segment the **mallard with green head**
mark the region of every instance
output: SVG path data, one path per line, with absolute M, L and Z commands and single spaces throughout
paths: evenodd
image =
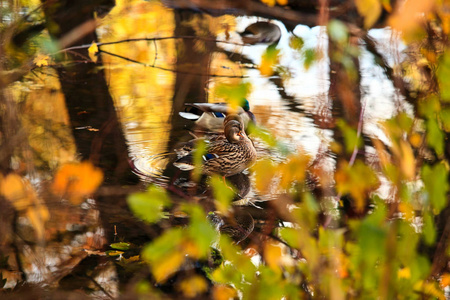
M 211 131 L 223 131 L 224 127 L 224 118 L 232 111 L 227 103 L 186 103 L 185 111 L 179 113 L 183 118 L 195 121 L 196 125 L 204 129 Z M 249 122 L 256 122 L 254 114 L 251 112 L 248 100 L 244 99 L 242 105 L 232 112 L 240 116 L 246 129 Z
M 208 175 L 215 174 L 219 174 L 225 177 L 231 176 L 240 173 L 254 164 L 256 160 L 257 156 L 256 150 L 252 142 L 245 133 L 243 119 L 238 115 L 230 115 L 225 118 L 224 135 L 217 137 L 212 140 L 207 141 L 206 153 L 202 157 L 202 173 Z M 177 160 L 174 165 L 182 170 L 191 170 L 194 168 L 193 161 L 193 156 L 195 148 L 186 155 Z

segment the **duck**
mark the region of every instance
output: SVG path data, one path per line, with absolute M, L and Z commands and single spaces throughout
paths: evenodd
M 208 219 L 215 228 L 218 231 L 222 234 L 225 234 L 231 237 L 235 244 L 238 244 L 247 238 L 253 231 L 255 227 L 255 222 L 251 214 L 244 209 L 246 208 L 234 208 L 228 216 L 223 215 L 219 212 L 210 212 L 207 217 Z
M 227 103 L 185 103 L 185 111 L 178 114 L 185 119 L 194 120 L 197 126 L 208 131 L 215 132 L 223 131 L 224 127 L 224 120 L 231 110 Z M 242 105 L 236 109 L 233 113 L 241 116 L 244 123 L 245 130 L 250 122 L 257 123 L 254 114 L 250 110 L 250 106 L 248 100 L 244 99 Z
M 280 28 L 276 24 L 269 22 L 264 21 L 260 21 L 252 24 L 246 27 L 244 31 L 240 33 L 242 40 L 245 44 L 255 45 L 256 44 L 266 44 L 270 45 L 277 44 L 281 37 L 281 32 Z
M 244 122 L 241 116 L 234 114 L 226 116 L 223 135 L 220 135 L 211 140 L 205 140 L 206 144 L 206 152 L 202 157 L 202 173 L 206 175 L 218 174 L 224 177 L 229 177 L 242 172 L 254 164 L 257 158 L 256 150 L 253 143 L 244 131 Z M 193 158 L 196 150 L 194 146 L 198 140 L 193 140 L 184 150 L 189 152 L 175 161 L 173 165 L 184 171 L 188 171 L 194 169 Z

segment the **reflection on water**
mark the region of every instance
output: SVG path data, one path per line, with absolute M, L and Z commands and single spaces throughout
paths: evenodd
M 140 156 L 136 155 L 133 160 L 134 165 L 136 174 L 142 178 L 142 180 L 149 182 L 155 182 L 161 184 L 166 184 L 169 178 L 168 178 L 163 175 L 165 169 L 168 162 L 170 153 L 162 153 L 154 155 L 146 155 L 146 149 L 143 149 Z
M 331 131 L 325 126 L 329 120 L 330 101 L 326 93 L 329 85 L 327 59 L 319 60 L 309 68 L 305 68 L 303 58 L 288 45 L 291 34 L 279 23 L 283 35 L 277 47 L 281 52 L 280 64 L 285 73 L 277 73 L 270 77 L 263 77 L 254 66 L 259 64 L 266 45 L 242 46 L 237 32 L 256 20 L 252 18 L 224 16 L 219 18 L 207 17 L 206 28 L 221 39 L 230 34 L 234 45 L 218 43 L 223 52 L 212 53 L 211 74 L 227 76 L 245 76 L 244 81 L 251 83 L 252 88 L 247 97 L 258 124 L 269 131 L 278 141 L 278 147 L 271 148 L 259 138 L 253 137 L 259 160 L 267 159 L 277 162 L 286 160 L 286 153 L 305 153 L 311 156 L 311 163 L 320 164 L 322 168 L 332 170 L 334 161 L 327 150 L 331 140 Z M 109 45 L 104 49 L 133 60 L 160 67 L 153 68 L 129 62 L 114 56 L 103 55 L 109 86 L 125 131 L 134 170 L 143 181 L 156 183 L 167 188 L 180 197 L 193 196 L 200 198 L 213 197 L 205 177 L 196 188 L 191 184 L 189 174 L 175 172 L 173 177 L 166 176 L 165 172 L 174 156 L 174 151 L 169 146 L 171 136 L 190 136 L 184 125 L 174 130 L 171 120 L 175 94 L 188 88 L 181 83 L 176 83 L 176 72 L 163 71 L 159 68 L 176 69 L 177 51 L 174 38 L 152 43 L 145 41 Z M 167 37 L 174 36 L 173 11 L 153 2 L 148 2 L 132 8 L 127 12 L 117 6 L 105 20 L 99 30 L 102 42 L 114 41 L 146 37 Z M 365 98 L 367 111 L 378 111 L 373 115 L 366 113 L 367 120 L 366 133 L 376 135 L 381 134 L 376 122 L 383 117 L 389 117 L 394 109 L 391 101 L 394 91 L 386 79 L 380 77 L 380 70 L 371 68 L 370 55 L 363 55 L 364 73 L 363 79 L 368 88 Z M 240 205 L 253 205 L 257 211 L 265 200 L 275 199 L 275 192 L 268 188 L 263 196 L 254 191 L 255 179 L 251 171 L 230 176 L 227 180 L 237 189 L 233 200 Z M 88 228 L 88 234 L 77 234 L 64 241 L 72 243 L 62 258 L 47 252 L 44 257 L 31 258 L 46 261 L 43 265 L 30 267 L 37 269 L 56 266 L 57 262 L 66 260 L 73 249 L 91 243 L 94 250 L 101 242 L 91 241 L 101 235 L 96 228 Z M 41 94 L 30 92 L 28 101 L 38 111 L 62 105 L 62 94 L 54 78 L 52 84 L 46 83 Z M 326 53 L 322 27 L 310 28 L 299 26 L 293 31 L 303 38 L 307 48 L 318 48 Z M 214 91 L 220 83 L 234 83 L 242 79 L 213 76 L 207 79 L 208 102 L 224 101 Z M 253 223 L 243 229 L 244 235 L 236 235 L 235 228 L 227 228 L 223 220 L 217 217 L 217 223 L 221 231 L 232 231 L 234 239 L 240 242 L 255 227 Z M 74 159 L 73 144 L 66 148 L 58 146 L 60 159 L 59 163 Z M 98 215 L 83 211 L 84 221 L 97 222 Z M 30 280 L 40 281 L 44 275 L 38 271 L 30 273 Z M 69 123 L 64 113 L 56 114 L 52 111 L 46 111 L 45 115 L 59 115 L 62 123 Z M 200 49 L 206 49 L 205 43 L 200 40 L 194 46 Z M 248 221 L 251 217 L 237 213 L 238 217 Z M 187 94 L 186 102 L 198 101 Z M 35 133 L 39 137 L 47 132 L 42 129 Z M 37 101 L 36 98 L 46 98 L 47 104 Z M 44 140 L 43 144 L 48 146 L 51 142 Z M 58 104 L 47 105 L 50 100 Z M 196 33 L 201 36 L 202 29 Z M 88 206 L 94 212 L 95 207 Z M 238 57 L 247 64 L 242 64 Z

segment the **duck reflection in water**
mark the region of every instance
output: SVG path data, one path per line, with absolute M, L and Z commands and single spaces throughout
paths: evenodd
M 234 242 L 238 244 L 249 236 L 252 232 L 254 230 L 255 224 L 254 220 L 250 213 L 246 211 L 244 207 L 235 207 L 232 214 L 225 216 L 217 212 L 212 212 L 208 214 L 208 218 L 215 228 L 221 233 L 229 235 Z
M 242 40 L 245 44 L 255 45 L 256 44 L 261 44 L 276 45 L 279 41 L 281 37 L 281 31 L 279 27 L 275 24 L 270 22 L 260 21 L 262 22 L 257 22 L 252 24 L 245 28 L 244 32 L 240 33 Z

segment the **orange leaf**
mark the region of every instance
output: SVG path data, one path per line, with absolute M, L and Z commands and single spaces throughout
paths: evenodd
M 178 287 L 186 297 L 191 298 L 195 297 L 200 294 L 207 290 L 207 284 L 206 280 L 202 277 L 198 275 L 194 275 L 180 282 Z
M 213 294 L 213 298 L 216 300 L 225 300 L 234 299 L 237 297 L 237 293 L 235 289 L 231 287 L 222 285 L 218 285 L 214 286 Z
M 450 273 L 445 273 L 441 276 L 440 285 L 442 289 L 443 289 L 449 286 L 450 286 Z
M 96 190 L 103 180 L 103 175 L 100 169 L 95 167 L 89 162 L 83 162 L 81 163 L 71 163 L 63 165 L 58 171 L 54 178 L 53 187 L 53 191 L 57 194 L 62 195 L 67 194 L 73 204 L 79 204 L 82 200 L 82 198 L 91 194 Z
M 47 208 L 38 197 L 31 184 L 27 180 L 23 179 L 17 174 L 12 173 L 3 178 L 0 177 L 0 194 L 4 196 L 18 211 L 26 211 L 26 214 L 39 239 L 44 239 L 45 223 L 49 218 L 49 213 Z
M 0 185 L 0 194 L 1 194 L 14 205 L 15 208 L 19 210 L 27 208 L 27 207 L 32 204 L 27 194 L 25 183 L 19 175 L 12 173 L 6 176 L 5 178 L 1 178 Z
M 272 243 L 266 243 L 264 249 L 264 256 L 265 260 L 270 268 L 275 271 L 277 272 L 281 272 L 280 265 L 280 261 L 282 257 L 282 249 L 278 246 Z
M 421 23 L 420 20 L 428 12 L 433 8 L 435 0 L 429 0 L 425 1 L 421 0 L 409 0 L 402 3 L 397 9 L 395 13 L 391 16 L 389 20 L 389 24 L 396 30 L 401 31 L 406 35 L 413 32 L 419 28 Z

